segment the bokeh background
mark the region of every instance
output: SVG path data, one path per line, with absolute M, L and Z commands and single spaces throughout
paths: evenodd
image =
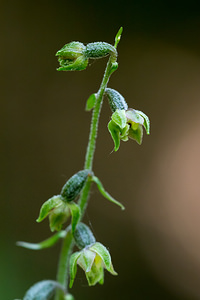
M 92 61 L 85 72 L 57 72 L 58 63 L 54 53 L 66 43 L 75 40 L 86 43 L 96 41 L 114 42 L 114 37 L 121 25 L 125 28 L 118 48 L 119 56 L 119 69 L 111 78 L 108 86 L 116 89 L 124 95 L 130 107 L 144 111 L 151 118 L 151 136 L 145 136 L 141 147 L 132 141 L 122 143 L 118 153 L 113 153 L 113 143 L 106 128 L 111 114 L 106 100 L 103 106 L 94 165 L 94 171 L 109 192 L 127 207 L 124 212 L 102 198 L 94 186 L 85 220 L 92 228 L 98 240 L 109 248 L 115 268 L 119 275 L 115 278 L 106 272 L 105 285 L 88 288 L 83 272 L 79 270 L 72 292 L 76 299 L 87 300 L 93 299 L 182 300 L 200 300 L 200 107 L 200 10 L 198 1 L 157 1 L 150 0 L 116 1 L 104 0 L 100 2 L 87 0 L 66 1 L 20 1 L 0 1 L 1 43 L 0 51 L 1 93 L 1 148 L 1 172 L 0 219 L 1 223 L 0 260 L 0 294 L 2 300 L 22 299 L 25 292 L 33 283 L 43 279 L 55 279 L 60 244 L 50 249 L 39 252 L 19 248 L 15 244 L 17 240 L 39 242 L 51 235 L 47 220 L 39 224 L 35 223 L 41 204 L 53 195 L 58 194 L 65 181 L 83 166 L 89 130 L 91 114 L 84 111 L 86 101 L 89 95 L 98 90 L 107 60 Z

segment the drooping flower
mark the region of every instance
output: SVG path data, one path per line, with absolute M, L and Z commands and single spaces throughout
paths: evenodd
M 133 108 L 128 108 L 128 104 L 127 104 L 125 99 L 119 92 L 114 89 L 106 88 L 105 91 L 105 95 L 107 96 L 110 108 L 113 113 L 111 117 L 111 121 L 108 124 L 108 129 L 113 139 L 115 146 L 115 152 L 119 149 L 120 144 L 120 140 L 127 141 L 129 138 L 135 140 L 138 144 L 142 144 L 143 132 L 143 126 L 145 129 L 147 134 L 151 133 L 150 132 L 150 123 L 149 119 L 146 114 L 138 110 L 132 109 Z
M 93 286 L 97 283 L 103 284 L 104 282 L 104 268 L 108 271 L 113 275 L 117 275 L 117 274 L 114 270 L 111 260 L 111 257 L 109 252 L 106 248 L 105 246 L 98 242 L 95 243 L 85 248 L 78 252 L 73 253 L 70 260 L 70 287 L 72 287 L 76 275 L 77 269 L 77 265 L 78 265 L 84 270 L 89 286 Z
M 142 143 L 143 133 L 143 127 L 144 127 L 147 133 L 148 134 L 149 134 L 150 126 L 149 120 L 148 118 L 143 112 L 129 108 L 129 109 L 125 110 L 121 110 L 117 109 L 116 110 L 112 115 L 111 120 L 108 124 L 108 129 L 113 139 L 115 146 L 115 150 L 116 152 L 119 148 L 120 144 L 120 140 L 127 141 L 129 138 L 135 140 L 139 145 Z

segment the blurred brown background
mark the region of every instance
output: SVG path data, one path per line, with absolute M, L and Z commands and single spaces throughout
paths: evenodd
M 137 0 L 120 2 L 105 0 L 99 2 L 89 1 L 0 1 L 1 39 L 0 55 L 1 85 L 1 193 L 0 295 L 3 300 L 22 298 L 27 288 L 41 279 L 55 279 L 60 244 L 48 250 L 37 252 L 15 247 L 16 240 L 38 242 L 50 236 L 47 219 L 40 224 L 35 223 L 41 204 L 51 196 L 59 193 L 62 186 L 69 177 L 83 167 L 91 114 L 84 111 L 86 101 L 89 95 L 98 90 L 107 59 L 92 62 L 85 72 L 57 72 L 58 63 L 54 55 L 65 43 L 76 40 L 86 43 L 96 41 L 114 42 L 114 37 L 120 26 L 125 28 L 118 48 L 119 56 L 119 69 L 111 78 L 108 86 L 116 89 L 124 95 L 130 107 L 144 111 L 151 118 L 151 136 L 145 136 L 141 147 L 132 141 L 122 143 L 118 153 L 112 153 L 113 143 L 106 128 L 111 114 L 106 101 L 103 106 L 94 165 L 94 171 L 109 192 L 126 206 L 125 212 L 103 199 L 94 186 L 85 220 L 93 229 L 97 239 L 109 248 L 118 277 L 113 277 L 107 273 L 104 286 L 88 288 L 83 271 L 79 271 L 72 292 L 77 300 L 101 299 L 174 300 L 191 300 L 200 299 L 200 115 L 200 11 L 198 1 L 141 1 Z

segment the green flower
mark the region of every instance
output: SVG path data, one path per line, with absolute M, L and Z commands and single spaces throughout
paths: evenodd
M 119 148 L 120 144 L 120 140 L 127 141 L 129 138 L 135 140 L 139 145 L 142 143 L 143 133 L 143 126 L 145 129 L 147 134 L 151 133 L 150 132 L 150 124 L 149 119 L 143 112 L 130 108 L 126 110 L 124 110 L 116 109 L 114 113 L 112 115 L 111 120 L 108 124 L 108 129 L 111 134 L 112 137 L 115 145 L 115 150 L 116 152 Z
M 80 209 L 78 205 L 73 202 L 73 201 L 69 203 L 65 202 L 65 199 L 60 195 L 56 195 L 58 196 L 54 196 L 45 202 L 43 204 L 40 210 L 39 218 L 35 221 L 40 222 L 43 220 L 48 216 L 49 217 L 49 221 L 50 229 L 52 232 L 56 230 L 56 231 L 60 231 L 62 228 L 63 224 L 67 221 L 70 216 L 72 216 L 72 231 L 73 233 L 75 229 L 80 217 Z
M 117 275 L 117 274 L 114 270 L 111 260 L 111 257 L 109 252 L 101 243 L 97 242 L 85 248 L 78 252 L 73 253 L 70 260 L 70 287 L 72 287 L 76 275 L 77 269 L 77 264 L 84 270 L 89 286 L 93 286 L 97 283 L 103 284 L 104 282 L 104 267 L 108 271 L 113 275 Z
M 60 64 L 60 67 L 56 70 L 61 71 L 74 71 L 78 70 L 80 71 L 86 69 L 86 68 L 88 64 L 88 59 L 84 54 L 85 47 L 83 43 L 77 42 L 72 42 L 65 45 L 58 51 L 57 50 L 56 56 L 58 56 L 58 60 Z

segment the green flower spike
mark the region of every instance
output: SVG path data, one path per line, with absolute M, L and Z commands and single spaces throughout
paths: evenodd
M 48 216 L 49 216 L 49 219 L 50 229 L 52 232 L 56 230 L 56 231 L 60 231 L 62 229 L 62 225 L 67 221 L 70 215 L 72 216 L 72 232 L 74 231 L 80 217 L 80 210 L 79 206 L 72 201 L 72 202 L 68 203 L 65 201 L 61 195 L 58 195 L 53 197 L 48 200 L 42 205 L 38 219 L 35 221 L 40 222 Z
M 84 270 L 89 286 L 93 286 L 97 283 L 103 284 L 104 282 L 104 267 L 108 271 L 113 275 L 117 275 L 113 268 L 109 251 L 101 244 L 101 243 L 97 242 L 92 245 L 85 248 L 78 252 L 73 253 L 70 259 L 70 287 L 72 287 L 76 275 L 77 269 L 77 264 Z

